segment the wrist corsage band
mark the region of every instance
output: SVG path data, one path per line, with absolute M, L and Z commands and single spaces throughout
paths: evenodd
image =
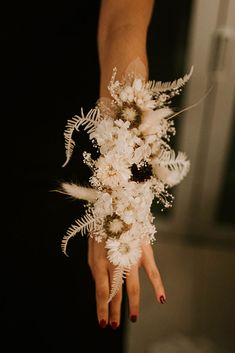
M 193 69 L 183 77 L 171 82 L 145 81 L 146 73 L 144 65 L 138 57 L 128 67 L 122 80 L 116 80 L 117 71 L 115 67 L 108 88 L 112 99 L 100 99 L 93 108 L 85 115 L 81 109 L 81 116 L 75 116 L 67 122 L 64 133 L 65 141 L 66 160 L 63 167 L 69 162 L 75 146 L 73 134 L 81 129 L 85 130 L 98 153 L 98 157 L 94 160 L 89 152 L 84 151 L 83 156 L 84 163 L 92 169 L 92 175 L 89 179 L 90 187 L 85 187 L 72 182 L 61 182 L 61 192 L 78 199 L 87 201 L 84 216 L 76 220 L 68 229 L 62 240 L 62 251 L 67 255 L 67 246 L 70 239 L 79 233 L 92 237 L 98 242 L 104 242 L 107 253 L 107 258 L 115 267 L 109 298 L 109 302 L 115 296 L 132 266 L 138 263 L 141 257 L 141 246 L 143 242 L 154 243 L 156 233 L 155 218 L 150 210 L 154 199 L 161 204 L 163 209 L 171 207 L 174 198 L 170 191 L 172 187 L 180 183 L 187 174 L 190 167 L 190 162 L 184 152 L 175 153 L 170 144 L 170 137 L 176 133 L 173 118 L 178 114 L 171 109 L 171 99 L 180 93 L 182 88 L 190 79 Z

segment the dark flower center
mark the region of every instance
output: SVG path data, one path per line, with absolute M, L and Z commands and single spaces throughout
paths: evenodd
M 131 168 L 132 175 L 131 180 L 137 182 L 143 182 L 151 178 L 152 174 L 152 166 L 146 162 L 144 162 L 144 164 L 140 166 L 133 164 Z

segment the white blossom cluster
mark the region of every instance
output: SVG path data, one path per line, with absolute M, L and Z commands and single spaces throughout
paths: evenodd
M 176 81 L 164 83 L 145 80 L 142 76 L 130 71 L 126 75 L 122 81 L 117 81 L 115 68 L 108 88 L 112 99 L 100 100 L 94 110 L 90 111 L 87 116 L 76 116 L 68 122 L 65 134 L 67 161 L 69 160 L 75 144 L 72 138 L 73 132 L 83 126 L 87 131 L 95 147 L 99 152 L 99 157 L 94 161 L 89 153 L 84 152 L 84 161 L 93 171 L 90 181 L 90 188 L 85 188 L 74 183 L 62 183 L 64 192 L 76 198 L 88 200 L 88 209 L 86 215 L 69 228 L 62 242 L 62 248 L 65 254 L 68 240 L 79 232 L 87 232 L 98 241 L 103 241 L 107 250 L 107 256 L 110 262 L 124 273 L 140 260 L 141 254 L 141 246 L 143 241 L 151 242 L 155 240 L 156 226 L 150 209 L 155 198 L 162 204 L 163 208 L 172 206 L 173 197 L 169 191 L 170 188 L 180 183 L 189 171 L 190 164 L 185 154 L 180 151 L 177 156 L 169 144 L 171 136 L 175 134 L 174 122 L 172 118 L 175 114 L 170 107 L 171 98 L 180 93 L 182 86 L 189 80 L 191 73 Z M 111 297 L 115 294 L 120 285 L 117 275 L 113 282 Z

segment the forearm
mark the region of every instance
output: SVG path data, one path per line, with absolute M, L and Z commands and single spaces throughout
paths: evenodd
M 113 68 L 117 67 L 117 79 L 120 79 L 122 75 L 131 61 L 138 57 L 142 60 L 146 67 L 146 77 L 148 74 L 148 65 L 146 45 L 148 28 L 151 17 L 153 2 L 152 0 L 142 1 L 141 6 L 138 6 L 135 1 L 132 0 L 124 1 L 124 8 L 122 8 L 121 0 L 118 6 L 113 0 L 104 0 L 101 6 L 100 18 L 98 32 L 98 48 L 100 68 L 100 96 L 110 96 L 107 87 L 111 77 Z M 114 6 L 118 7 L 115 12 Z

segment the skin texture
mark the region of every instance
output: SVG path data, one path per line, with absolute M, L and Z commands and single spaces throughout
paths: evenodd
M 109 97 L 107 86 L 111 78 L 113 67 L 117 66 L 117 79 L 121 79 L 122 75 L 127 67 L 135 58 L 139 57 L 146 66 L 146 79 L 148 79 L 148 63 L 146 51 L 146 43 L 148 27 L 151 18 L 153 6 L 153 0 L 103 0 L 101 4 L 97 36 L 100 67 L 100 97 Z M 106 250 L 103 243 L 98 243 L 93 239 L 89 237 L 88 252 L 88 263 L 95 281 L 96 291 L 97 316 L 100 326 L 105 327 L 108 323 L 115 329 L 119 326 L 122 300 L 122 290 L 119 291 L 110 303 L 107 303 L 109 295 L 111 279 L 113 274 L 114 268 L 107 259 L 106 254 Z M 140 267 L 143 267 L 153 288 L 153 292 L 157 302 L 163 304 L 166 300 L 166 296 L 164 287 L 158 267 L 155 260 L 151 244 L 142 244 L 142 256 L 138 265 L 133 267 L 126 279 L 126 285 L 129 307 L 128 314 L 131 321 L 136 321 L 139 315 L 140 295 L 140 286 L 139 273 Z

